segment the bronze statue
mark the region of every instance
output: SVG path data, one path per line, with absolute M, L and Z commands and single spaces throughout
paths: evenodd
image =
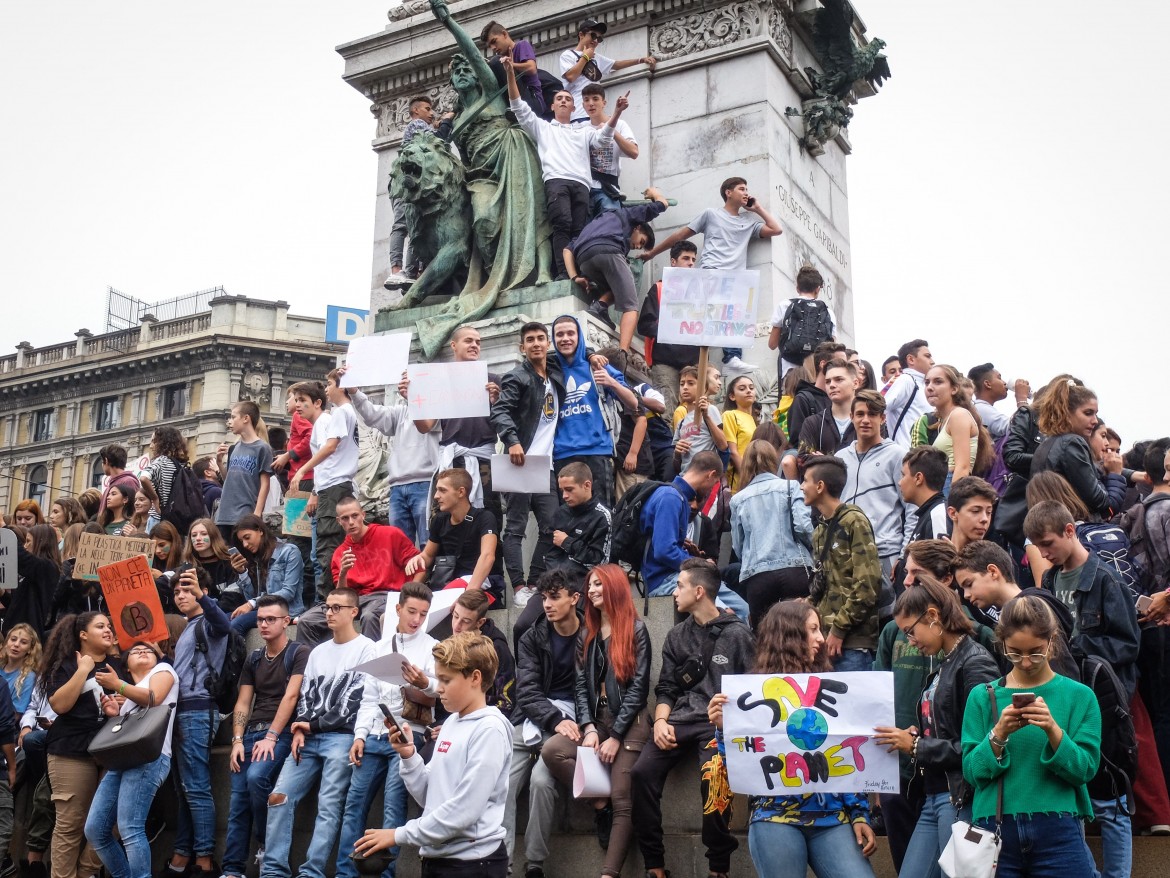
M 803 110 L 791 107 L 785 110 L 787 116 L 805 116 L 805 146 L 818 148 L 848 126 L 853 114 L 848 102 L 850 93 L 855 83 L 864 79 L 876 91 L 891 74 L 887 58 L 881 53 L 886 42 L 875 38 L 863 47 L 858 47 L 851 36 L 855 13 L 848 0 L 822 0 L 822 6 L 812 14 L 813 49 L 823 68 L 821 73 L 810 67 L 805 70 L 814 89 L 814 97 L 805 103 Z
M 452 292 L 460 288 L 466 279 L 472 241 L 470 203 L 463 166 L 442 139 L 432 134 L 424 133 L 415 136 L 402 149 L 394 164 L 390 185 L 390 195 L 402 206 L 413 253 L 426 267 L 394 308 L 412 307 L 434 293 Z
M 462 156 L 469 199 L 472 247 L 467 280 L 461 293 L 446 304 L 438 315 L 418 321 L 418 334 L 424 354 L 428 359 L 435 355 L 452 330 L 460 324 L 484 317 L 492 308 L 501 292 L 522 286 L 547 283 L 551 277 L 550 227 L 547 220 L 540 162 L 533 142 L 521 128 L 508 120 L 505 94 L 472 38 L 453 20 L 445 0 L 430 0 L 431 12 L 452 33 L 460 50 L 451 59 L 451 82 L 457 94 L 453 138 Z M 408 307 L 419 299 L 413 292 L 393 307 Z M 438 236 L 444 240 L 454 240 L 458 231 Z

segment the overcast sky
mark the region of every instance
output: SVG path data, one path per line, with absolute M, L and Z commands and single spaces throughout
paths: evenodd
M 875 365 L 909 337 L 924 336 L 939 360 L 962 368 L 991 359 L 1007 376 L 1026 375 L 1036 387 L 1057 372 L 1071 370 L 1099 392 L 1102 414 L 1127 441 L 1170 432 L 1158 412 L 1157 378 L 1166 359 L 1157 340 L 1169 172 L 1160 156 L 1170 133 L 1160 89 L 1165 78 L 1162 39 L 1170 24 L 1165 4 L 1041 0 L 1004 6 L 966 0 L 858 0 L 869 34 L 885 39 L 894 78 L 856 109 L 848 169 L 854 294 L 859 348 Z M 337 45 L 383 29 L 391 0 L 206 2 L 196 6 L 128 1 L 51 0 L 43 3 L 5 3 L 0 14 L 0 241 L 0 282 L 7 313 L 0 330 L 0 352 L 25 339 L 38 346 L 69 340 L 79 327 L 103 331 L 106 285 L 150 302 L 220 284 L 233 294 L 286 299 L 298 313 L 321 313 L 326 303 L 366 306 L 376 177 L 368 102 L 342 81 Z

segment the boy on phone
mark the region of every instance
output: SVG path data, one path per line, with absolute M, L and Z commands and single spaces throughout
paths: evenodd
M 451 715 L 444 721 L 432 761 L 428 766 L 417 752 L 409 723 L 391 732 L 391 743 L 401 759 L 401 777 L 412 796 L 423 805 L 422 816 L 396 828 L 367 830 L 353 848 L 360 857 L 401 844 L 419 845 L 423 872 L 429 878 L 454 878 L 474 872 L 487 878 L 505 878 L 508 872 L 508 858 L 504 841 L 503 815 L 507 796 L 511 732 L 509 722 L 497 708 L 486 705 L 486 694 L 496 677 L 498 660 L 491 640 L 477 632 L 469 631 L 454 635 L 433 648 L 440 700 Z

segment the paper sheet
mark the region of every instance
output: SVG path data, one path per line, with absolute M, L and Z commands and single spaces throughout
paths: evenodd
M 483 361 L 472 362 L 424 363 L 411 365 L 408 370 L 410 382 L 408 403 L 411 420 L 423 420 L 454 418 L 486 417 L 491 413 L 486 387 L 488 380 L 487 363 Z
M 443 621 L 450 616 L 453 605 L 466 588 L 446 588 L 433 593 L 432 602 L 425 621 L 425 630 L 429 633 Z M 387 596 L 387 601 L 382 630 L 381 642 L 385 642 L 392 638 L 397 628 L 398 620 L 397 609 L 399 592 L 390 592 Z
M 591 747 L 578 746 L 573 783 L 573 794 L 575 798 L 608 798 L 611 794 L 611 780 L 609 766 L 602 763 L 596 751 Z
M 551 492 L 551 457 L 542 455 L 526 456 L 524 467 L 513 466 L 508 454 L 498 454 L 491 457 L 492 489 L 497 492 L 537 494 L 546 494 Z
M 366 673 L 385 683 L 402 686 L 411 685 L 402 675 L 402 664 L 405 662 L 409 663 L 409 659 L 401 653 L 394 652 L 376 658 L 354 667 L 354 671 Z
M 342 379 L 341 386 L 346 388 L 357 387 L 373 387 L 398 384 L 408 365 L 412 334 L 407 332 L 386 335 L 355 338 L 349 344 L 346 356 L 346 372 Z

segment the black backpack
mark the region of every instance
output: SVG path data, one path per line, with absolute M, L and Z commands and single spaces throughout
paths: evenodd
M 656 490 L 663 487 L 674 487 L 669 483 L 651 480 L 646 480 L 625 492 L 613 509 L 611 529 L 610 562 L 615 563 L 625 563 L 634 571 L 640 570 L 642 564 L 645 544 L 651 533 L 642 531 L 640 520 L 644 505 Z
M 1150 595 L 1165 588 L 1167 580 L 1167 572 L 1159 560 L 1157 550 L 1150 540 L 1145 521 L 1148 507 L 1164 500 L 1170 500 L 1170 494 L 1152 494 L 1144 500 L 1137 503 L 1121 516 L 1120 524 L 1127 534 L 1130 542 L 1130 561 L 1135 570 L 1136 580 L 1136 589 L 1139 594 Z
M 193 623 L 195 627 L 195 650 L 202 654 L 208 667 L 205 683 L 208 692 L 221 714 L 230 714 L 236 704 L 240 679 L 244 665 L 248 658 L 248 652 L 245 637 L 233 629 L 229 630 L 222 667 L 214 667 L 209 657 L 209 643 L 205 629 L 206 619 L 201 617 Z
M 292 676 L 295 660 L 301 648 L 309 648 L 302 644 L 290 639 L 284 653 L 284 668 L 286 679 Z M 248 660 L 252 674 L 254 678 L 262 656 L 267 651 L 265 646 L 252 651 Z
M 792 301 L 783 319 L 781 333 L 783 340 L 781 351 L 782 358 L 794 364 L 801 364 L 808 355 L 812 354 L 817 345 L 831 338 L 832 330 L 831 316 L 827 304 L 819 299 L 807 299 L 800 297 Z
M 1138 748 L 1133 720 L 1129 708 L 1129 699 L 1125 689 L 1111 666 L 1100 657 L 1088 655 L 1081 658 L 1079 665 L 1083 684 L 1092 690 L 1097 697 L 1101 713 L 1100 765 L 1097 773 L 1087 786 L 1093 799 L 1108 800 L 1127 796 L 1127 814 L 1133 817 L 1135 804 L 1132 783 L 1138 764 Z
M 202 487 L 190 466 L 183 464 L 176 464 L 176 469 L 172 481 L 170 494 L 167 504 L 162 510 L 162 519 L 172 524 L 181 535 L 186 535 L 193 521 L 208 516 L 203 497 Z

